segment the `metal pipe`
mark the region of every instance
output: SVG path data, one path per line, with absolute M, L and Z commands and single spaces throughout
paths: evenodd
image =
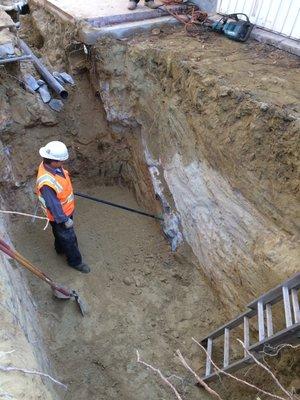
M 74 195 L 81 197 L 97 202 L 101 203 L 118 208 L 128 211 L 132 212 L 149 217 L 163 221 L 163 218 L 162 218 L 158 216 L 141 211 L 117 204 L 90 196 L 82 193 L 76 192 L 75 191 Z
M 0 59 L 0 65 L 2 64 L 11 63 L 9 62 L 24 61 L 30 61 L 32 57 L 31 56 L 26 54 L 26 55 L 21 56 L 13 57 L 2 59 Z
M 68 93 L 65 89 L 52 75 L 49 71 L 35 55 L 24 41 L 20 39 L 19 44 L 21 48 L 25 53 L 26 54 L 31 56 L 32 60 L 33 63 L 40 74 L 53 90 L 61 96 L 61 98 L 65 99 L 68 97 Z

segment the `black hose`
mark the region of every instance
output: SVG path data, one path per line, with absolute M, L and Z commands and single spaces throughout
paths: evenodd
M 159 220 L 163 221 L 163 218 L 162 218 L 158 216 L 141 211 L 124 206 L 107 201 L 90 196 L 82 193 L 76 192 L 74 192 L 75 195 L 79 197 L 85 198 L 93 201 L 101 203 L 118 208 L 135 213 L 149 217 Z

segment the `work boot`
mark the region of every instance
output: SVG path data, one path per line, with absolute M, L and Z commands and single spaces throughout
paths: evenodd
M 137 5 L 138 4 L 134 1 L 129 1 L 127 8 L 130 10 L 132 10 L 136 9 Z
M 149 7 L 147 8 L 155 9 L 159 7 L 159 5 L 155 4 L 155 2 L 151 0 L 147 1 L 145 1 L 145 6 Z
M 90 267 L 86 264 L 82 262 L 82 263 L 76 266 L 70 266 L 73 268 L 83 273 L 89 273 L 90 271 Z

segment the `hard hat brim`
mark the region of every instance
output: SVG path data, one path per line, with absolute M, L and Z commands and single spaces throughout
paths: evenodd
M 40 147 L 39 153 L 42 158 L 50 159 L 53 160 L 62 161 L 66 161 L 69 157 L 68 153 L 66 157 L 59 157 L 61 158 L 54 157 L 46 151 L 46 147 L 42 147 L 41 149 Z

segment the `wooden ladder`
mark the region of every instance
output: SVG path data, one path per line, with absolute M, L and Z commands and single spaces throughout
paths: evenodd
M 244 357 L 240 359 L 230 362 L 230 332 L 234 327 L 242 326 L 243 330 L 243 341 L 247 350 L 252 353 L 256 353 L 262 350 L 267 346 L 275 346 L 285 343 L 295 343 L 300 342 L 300 314 L 299 303 L 300 273 L 298 273 L 280 285 L 274 288 L 249 304 L 248 305 L 248 310 L 226 324 L 217 329 L 201 340 L 202 345 L 207 349 L 206 367 L 205 376 L 202 377 L 204 381 L 210 381 L 217 377 L 219 373 L 213 370 L 213 366 L 210 358 L 212 358 L 214 340 L 219 337 L 223 336 L 224 347 L 223 348 L 223 365 L 219 367 L 224 371 L 229 372 L 234 372 L 253 362 L 252 358 L 244 350 Z M 280 301 L 283 301 L 283 306 L 285 322 L 285 328 L 275 333 L 272 318 L 272 306 Z M 250 344 L 250 321 L 253 316 L 257 316 L 258 326 L 258 340 L 254 343 Z

